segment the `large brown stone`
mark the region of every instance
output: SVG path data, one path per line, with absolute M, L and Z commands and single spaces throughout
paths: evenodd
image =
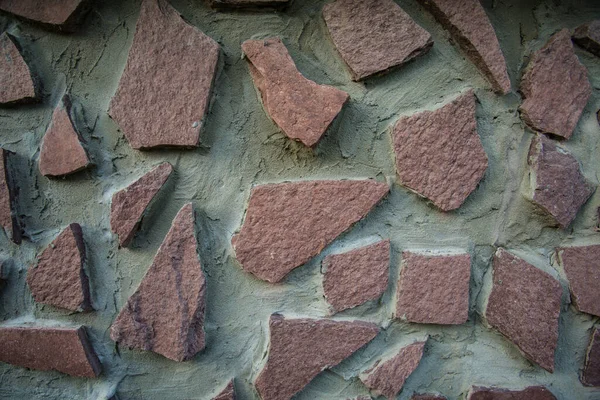
M 228 384 L 223 390 L 220 394 L 213 398 L 213 400 L 236 400 L 235 391 L 233 380 L 231 380 Z
M 574 306 L 580 311 L 600 317 L 600 245 L 563 248 L 556 249 L 567 277 Z
M 397 170 L 400 181 L 406 187 L 420 195 L 427 198 L 444 211 L 448 211 L 459 208 L 472 191 L 473 192 L 484 175 L 487 165 L 487 156 L 483 148 L 477 132 L 477 123 L 475 115 L 475 97 L 473 91 L 469 91 L 437 110 L 420 112 L 411 116 L 401 117 L 396 124 L 393 131 L 393 138 Z
M 273 314 L 269 320 L 270 334 L 270 341 L 268 359 L 257 379 L 255 384 L 262 400 L 289 400 L 323 370 L 335 366 L 374 338 L 380 330 L 374 324 L 356 321 L 337 321 L 322 319 L 286 319 L 281 315 Z
M 14 243 L 20 244 L 22 239 L 22 227 L 21 220 L 18 215 L 18 208 L 19 188 L 10 167 L 10 159 L 16 154 L 4 149 L 0 148 L 2 159 L 0 163 L 0 224 L 11 238 Z
M 574 32 L 572 37 L 574 42 L 583 48 L 596 55 L 600 57 L 600 20 L 595 20 L 584 24 L 578 27 Z
M 586 356 L 585 365 L 580 378 L 581 381 L 584 385 L 589 386 L 600 387 L 600 328 L 596 328 L 592 336 Z
M 152 264 L 136 291 L 129 299 L 111 326 L 111 338 L 120 344 L 128 347 L 155 352 L 175 361 L 188 360 L 205 347 L 204 319 L 206 282 L 197 253 L 197 244 L 195 233 L 193 208 L 191 203 L 184 206 L 176 216 L 170 229 L 159 249 Z
M 232 242 L 237 258 L 243 269 L 268 282 L 277 282 L 283 279 L 290 271 L 306 262 L 318 253 L 339 235 L 367 214 L 371 208 L 385 196 L 390 189 L 387 184 L 369 180 L 322 180 L 260 185 L 252 189 L 244 222 L 238 234 L 234 235 Z
M 534 386 L 528 387 L 522 390 L 512 390 L 474 386 L 470 389 L 467 400 L 556 400 L 556 398 L 547 388 L 540 386 Z
M 275 8 L 280 9 L 286 7 L 292 0 L 208 0 L 211 6 L 215 8 L 222 9 L 228 9 L 226 8 L 234 9 L 257 8 Z
M 0 37 L 0 103 L 7 104 L 31 100 L 35 98 L 36 94 L 33 80 L 29 68 L 23 59 L 18 49 L 11 36 L 4 32 Z
M 168 162 L 164 162 L 156 167 L 128 186 L 114 194 L 112 199 L 110 220 L 111 226 L 111 230 L 118 235 L 120 247 L 127 247 L 131 242 L 141 223 L 150 204 L 164 185 L 173 171 L 173 167 Z
M 433 44 L 430 34 L 413 21 L 411 17 L 392 0 L 337 0 L 323 7 L 323 15 L 330 34 L 337 49 L 350 69 L 354 80 L 360 80 L 372 75 L 386 71 L 393 67 L 401 65 L 427 52 Z
M 341 110 L 349 97 L 347 93 L 330 86 L 320 85 L 304 77 L 297 69 L 284 44 L 277 37 L 261 40 L 248 40 L 242 44 L 242 49 L 249 62 L 249 69 L 255 85 L 260 93 L 263 105 L 268 114 L 287 136 L 304 144 L 311 147 L 315 145 Z
M 84 327 L 75 328 L 27 327 L 0 327 L 0 361 L 27 368 L 39 370 L 54 370 L 74 376 L 85 377 L 97 377 L 101 371 L 101 365 L 88 339 Z
M 376 300 L 381 296 L 387 287 L 389 278 L 390 244 L 389 240 L 384 240 L 371 245 L 341 254 L 328 255 L 322 263 L 326 268 L 323 285 L 326 299 L 336 312 L 357 306 L 371 300 Z
M 110 104 L 109 114 L 119 124 L 131 146 L 135 149 L 146 149 L 158 147 L 196 147 L 199 142 L 200 133 L 208 107 L 219 56 L 219 46 L 215 41 L 184 21 L 175 9 L 163 0 L 143 0 L 132 46 L 128 58 L 118 89 Z
M 15 15 L 47 25 L 56 27 L 65 30 L 72 30 L 74 26 L 83 16 L 85 12 L 89 9 L 87 0 L 0 0 L 0 10 L 6 11 Z
M 533 54 L 521 81 L 521 90 L 524 100 L 520 107 L 521 116 L 524 122 L 532 129 L 539 132 L 552 134 L 566 139 L 570 138 L 586 105 L 591 94 L 591 86 L 588 80 L 587 70 L 580 62 L 574 52 L 570 34 L 566 28 L 552 36 L 544 47 Z
M 528 359 L 538 364 L 547 371 L 554 372 L 554 355 L 558 340 L 558 327 L 562 290 L 560 283 L 549 274 L 518 258 L 503 249 L 498 249 L 494 257 L 493 266 L 493 285 L 485 313 L 488 324 L 495 328 L 515 344 Z

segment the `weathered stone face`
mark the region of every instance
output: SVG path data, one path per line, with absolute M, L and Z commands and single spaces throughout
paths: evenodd
M 33 100 L 36 96 L 34 84 L 29 68 L 23 59 L 18 49 L 13 40 L 7 33 L 3 33 L 0 37 L 0 104 L 8 104 L 25 101 Z
M 46 0 L 42 1 L 36 0 L 0 0 L 0 10 L 8 12 L 27 19 L 68 31 L 74 29 L 74 24 L 81 18 L 88 8 L 85 0 Z
M 575 31 L 572 37 L 573 41 L 578 45 L 596 55 L 600 57 L 600 20 L 595 20 L 584 24 L 578 27 Z
M 534 386 L 528 387 L 522 390 L 511 390 L 496 388 L 492 388 L 473 386 L 470 391 L 467 400 L 556 400 L 556 398 L 547 388 L 540 386 Z
M 13 176 L 10 165 L 10 160 L 15 154 L 5 149 L 0 148 L 2 159 L 0 163 L 0 224 L 11 238 L 14 243 L 20 244 L 22 239 L 22 226 L 20 218 L 18 217 L 19 187 Z
M 585 365 L 580 380 L 586 386 L 600 387 L 600 328 L 596 328 L 592 335 L 586 356 Z
M 231 380 L 223 391 L 212 400 L 236 400 L 235 391 L 233 380 Z
M 208 0 L 208 1 L 212 7 L 220 9 L 235 9 L 258 8 L 276 8 L 278 9 L 286 7 L 292 0 Z
M 600 283 L 600 245 L 587 246 L 563 248 L 556 249 L 568 280 L 572 298 L 575 306 L 579 311 L 598 316 L 600 316 Z

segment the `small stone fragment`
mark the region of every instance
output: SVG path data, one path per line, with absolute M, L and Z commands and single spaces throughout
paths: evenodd
M 262 40 L 247 40 L 242 45 L 242 49 L 249 62 L 249 69 L 255 85 L 260 93 L 263 105 L 267 113 L 289 138 L 300 141 L 305 145 L 311 147 L 315 145 L 341 110 L 349 97 L 347 93 L 331 86 L 320 85 L 304 77 L 297 69 L 295 64 L 281 40 L 276 37 Z
M 586 386 L 600 387 L 600 328 L 596 328 L 593 333 L 587 353 L 584 368 L 580 380 Z
M 375 324 L 357 321 L 336 321 L 324 319 L 285 319 L 282 315 L 272 314 L 269 322 L 270 332 L 270 342 L 267 362 L 257 378 L 255 386 L 263 400 L 286 400 L 290 399 L 322 371 L 338 364 L 374 338 L 380 330 Z
M 345 253 L 328 255 L 322 264 L 326 267 L 323 286 L 326 299 L 336 312 L 342 311 L 359 305 L 371 300 L 376 300 L 382 295 L 388 285 L 390 254 L 390 244 L 389 239 Z
M 426 394 L 416 394 L 410 399 L 413 400 L 447 400 L 446 397 L 436 395 Z
M 550 372 L 554 371 L 554 355 L 558 340 L 558 322 L 562 291 L 560 283 L 550 275 L 528 263 L 499 248 L 494 256 L 493 267 L 493 285 L 485 314 L 488 324 L 495 328 L 515 344 L 528 359 Z
M 85 14 L 89 8 L 86 0 L 0 0 L 0 10 L 11 13 L 23 18 L 35 21 L 39 23 L 59 28 L 59 29 L 69 31 L 73 29 L 75 25 Z
M 389 191 L 388 184 L 369 180 L 322 180 L 260 185 L 252 188 L 244 222 L 238 234 L 234 235 L 232 242 L 237 258 L 243 269 L 268 282 L 277 282 L 283 279 L 290 271 L 306 262 L 318 253 L 339 235 L 367 214 Z
M 600 57 L 600 20 L 595 20 L 584 24 L 578 27 L 575 31 L 572 38 L 575 43 L 583 48 L 596 55 Z
M 461 206 L 471 192 L 473 192 L 484 175 L 489 161 L 478 136 L 475 112 L 475 94 L 470 90 L 437 110 L 420 112 L 413 115 L 400 118 L 393 130 L 393 139 L 396 158 L 396 166 L 400 182 L 409 189 L 430 200 L 443 211 L 453 210 Z
M 19 188 L 11 171 L 9 161 L 16 154 L 5 149 L 0 148 L 2 159 L 0 163 L 0 224 L 11 238 L 14 243 L 20 244 L 22 239 L 22 230 L 21 221 L 18 216 L 17 208 L 19 193 Z
M 2 54 L 0 56 L 0 103 L 7 104 L 32 100 L 36 97 L 35 86 L 29 68 L 23 59 L 16 45 L 11 37 L 7 33 L 3 33 L 0 37 L 0 50 Z
M 528 387 L 522 390 L 512 390 L 474 386 L 470 389 L 467 400 L 556 400 L 556 398 L 547 388 L 540 386 L 534 386 Z
M 236 400 L 235 391 L 233 380 L 231 380 L 223 391 L 212 400 Z
M 184 21 L 175 9 L 164 0 L 143 0 L 134 38 L 127 62 L 116 93 L 111 101 L 109 113 L 122 129 L 131 147 L 135 149 L 147 149 L 159 147 L 194 147 L 198 146 L 202 126 L 208 108 L 219 55 L 219 46 L 215 41 Z
M 557 251 L 567 277 L 574 305 L 579 311 L 597 316 L 600 316 L 600 274 L 600 245 L 592 245 L 579 247 L 559 248 Z
M 215 8 L 220 9 L 228 9 L 226 8 L 235 9 L 258 8 L 272 8 L 281 9 L 287 6 L 292 0 L 209 0 L 210 5 Z
M 386 71 L 393 67 L 401 65 L 427 52 L 433 44 L 430 34 L 413 21 L 411 17 L 392 0 L 337 0 L 323 7 L 323 15 L 330 34 L 337 49 L 352 72 L 353 80 L 360 80 L 372 75 Z

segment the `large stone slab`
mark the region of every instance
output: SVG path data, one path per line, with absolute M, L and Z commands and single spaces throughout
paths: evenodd
M 596 55 L 600 57 L 600 19 L 583 24 L 576 29 L 573 34 L 572 38 L 575 43 L 583 48 Z
M 84 16 L 85 12 L 89 10 L 89 0 L 84 0 L 0 0 L 0 10 L 2 10 L 36 22 L 63 30 L 69 31 L 74 29 L 77 22 Z
M 213 7 L 219 9 L 232 9 L 261 8 L 273 8 L 280 9 L 286 7 L 292 0 L 208 0 L 209 4 Z
M 586 356 L 585 364 L 580 379 L 584 385 L 589 386 L 600 387 L 600 328 L 596 328 L 593 333 Z
M 375 324 L 356 321 L 336 321 L 324 319 L 286 319 L 281 315 L 273 314 L 269 320 L 270 334 L 270 341 L 268 358 L 255 383 L 256 388 L 263 400 L 289 400 L 323 370 L 335 366 L 374 338 L 380 330 Z
M 16 154 L 2 148 L 0 148 L 2 159 L 0 163 L 0 224 L 14 243 L 21 244 L 23 230 L 21 220 L 18 215 L 19 189 L 10 165 L 10 161 Z
M 175 9 L 163 0 L 143 0 L 141 9 L 128 59 L 116 93 L 110 104 L 109 114 L 119 124 L 131 146 L 135 149 L 147 149 L 159 147 L 196 147 L 208 108 L 220 50 L 218 45 L 215 41 L 184 21 Z
M 323 16 L 334 44 L 351 71 L 353 80 L 360 80 L 372 75 L 384 72 L 392 68 L 403 64 L 427 52 L 433 44 L 430 34 L 424 29 L 414 22 L 411 17 L 392 0 L 337 0 L 323 7 Z
M 242 45 L 242 49 L 249 63 L 249 69 L 255 85 L 260 93 L 261 99 L 266 112 L 289 138 L 300 141 L 307 146 L 314 146 L 319 140 L 341 110 L 349 97 L 347 93 L 331 86 L 320 85 L 304 77 L 297 69 L 284 44 L 277 37 L 261 40 L 247 40 Z
M 243 269 L 268 282 L 279 282 L 292 270 L 308 261 L 339 235 L 367 214 L 371 208 L 383 198 L 390 189 L 387 184 L 369 180 L 325 180 L 321 181 L 305 181 L 262 185 L 252 188 L 244 222 L 239 232 L 231 239 L 237 258 Z
M 29 68 L 22 57 L 18 48 L 10 35 L 4 32 L 0 37 L 0 104 L 9 104 L 33 100 L 36 96 L 35 86 Z
M 600 245 L 585 246 L 562 248 L 556 249 L 568 280 L 572 299 L 575 306 L 579 311 L 600 317 Z
M 228 384 L 217 396 L 212 399 L 215 400 L 236 400 L 235 391 L 233 380 L 231 380 Z
M 473 386 L 470 390 L 468 395 L 467 400 L 556 400 L 556 398 L 547 388 L 540 386 L 534 386 L 528 387 L 522 390 L 512 390 L 488 387 Z

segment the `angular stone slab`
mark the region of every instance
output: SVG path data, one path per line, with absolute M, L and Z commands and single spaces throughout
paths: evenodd
M 444 211 L 453 210 L 461 206 L 471 192 L 473 192 L 484 175 L 488 164 L 488 160 L 477 132 L 477 123 L 475 113 L 475 97 L 473 91 L 468 91 L 437 110 L 420 112 L 410 116 L 401 117 L 395 125 L 393 131 L 393 139 L 397 171 L 401 184 L 420 195 L 427 198 Z
M 357 81 L 378 73 L 384 72 L 392 68 L 403 64 L 427 52 L 433 44 L 431 36 L 427 31 L 414 22 L 412 18 L 392 0 L 337 0 L 332 3 L 326 4 L 323 10 L 323 16 L 334 44 L 351 71 L 353 80 Z
M 74 29 L 75 25 L 89 9 L 87 0 L 82 0 L 0 0 L 0 10 L 11 13 L 23 18 L 38 22 L 42 24 L 69 31 Z
M 572 299 L 575 306 L 579 311 L 600 317 L 600 245 L 562 248 L 556 249 L 568 280 Z
M 116 93 L 110 104 L 109 115 L 120 125 L 132 149 L 147 149 L 159 147 L 198 147 L 201 130 L 209 104 L 220 51 L 218 45 L 215 41 L 184 21 L 174 8 L 165 1 L 151 0 L 143 0 L 141 9 L 128 59 Z
M 554 355 L 558 340 L 558 322 L 560 311 L 562 288 L 558 281 L 548 274 L 502 249 L 498 249 L 494 257 L 493 266 L 493 285 L 485 313 L 486 322 L 496 329 L 514 343 L 528 359 L 550 372 L 554 371 Z
M 461 324 L 467 321 L 469 309 L 469 288 L 471 264 L 469 254 L 452 255 L 428 255 L 409 252 L 402 252 L 402 267 L 398 287 L 396 318 L 406 318 L 409 322 L 433 324 Z
M 237 258 L 243 269 L 268 282 L 279 282 L 292 270 L 308 261 L 338 236 L 367 214 L 389 191 L 389 185 L 371 180 L 322 180 L 260 185 L 252 188 L 244 222 L 238 234 L 233 236 L 232 243 Z
M 600 20 L 595 20 L 584 24 L 578 27 L 574 32 L 572 39 L 575 43 L 583 48 L 596 55 L 600 57 Z
M 329 255 L 324 259 L 323 264 L 326 268 L 323 285 L 326 299 L 336 312 L 355 307 L 368 301 L 379 299 L 387 287 L 389 278 L 390 246 L 389 240 L 384 240 L 374 244 L 353 250 L 345 253 Z
M 29 68 L 22 57 L 19 50 L 13 40 L 7 33 L 3 33 L 0 37 L 0 104 L 9 104 L 33 100 L 36 96 L 35 86 Z
M 225 388 L 220 394 L 213 398 L 213 400 L 236 400 L 235 391 L 233 380 L 231 380 Z
M 173 171 L 173 167 L 167 161 L 157 166 L 134 182 L 125 188 L 114 194 L 112 200 L 110 222 L 112 231 L 118 235 L 120 247 L 127 247 L 132 241 L 134 236 L 139 229 L 143 218 L 150 204 L 164 185 Z
M 18 216 L 19 188 L 10 167 L 10 159 L 16 154 L 5 149 L 0 148 L 2 159 L 0 163 L 0 224 L 4 229 L 15 244 L 20 244 L 22 240 L 22 227 L 21 220 Z
M 300 141 L 305 145 L 311 147 L 315 145 L 341 110 L 349 97 L 347 93 L 331 86 L 320 85 L 304 77 L 297 69 L 295 64 L 281 40 L 276 37 L 262 40 L 247 40 L 242 45 L 242 49 L 249 63 L 249 69 L 255 85 L 260 93 L 261 100 L 267 113 L 289 138 Z
M 36 302 L 47 304 L 74 311 L 87 310 L 91 309 L 89 286 L 89 281 L 84 269 L 86 258 L 86 251 L 81 226 L 76 223 L 72 223 L 44 250 L 38 259 L 37 266 L 30 268 L 27 273 L 27 283 Z
M 591 339 L 586 356 L 585 365 L 580 378 L 581 382 L 586 386 L 600 387 L 600 328 L 596 328 Z
M 380 330 L 375 324 L 357 321 L 336 321 L 324 319 L 285 319 L 282 315 L 272 314 L 269 322 L 270 332 L 270 341 L 268 358 L 255 383 L 262 400 L 285 400 L 290 399 L 322 371 L 338 364 L 374 338 Z
M 534 386 L 528 387 L 522 390 L 510 390 L 497 388 L 493 388 L 473 386 L 470 390 L 468 395 L 467 400 L 556 400 L 556 398 L 547 388 L 540 386 Z
M 184 361 L 191 358 L 205 347 L 204 319 L 206 282 L 197 253 L 197 242 L 195 234 L 193 206 L 190 202 L 182 208 L 175 218 L 149 269 L 136 291 L 129 299 L 111 326 L 111 338 L 121 345 L 157 353 L 176 361 Z
M 446 397 L 436 395 L 426 394 L 416 394 L 410 399 L 413 400 L 447 400 Z
M 478 0 L 418 0 L 421 4 L 431 12 L 434 16 L 451 34 L 467 57 L 475 64 L 490 83 L 495 91 L 501 94 L 510 93 L 511 85 L 507 70 L 506 63 L 493 27 L 485 11 Z
M 97 377 L 101 371 L 101 365 L 92 346 L 89 341 L 84 327 L 75 328 L 27 327 L 0 327 L 0 361 L 22 367 L 45 371 L 54 370 L 74 376 L 83 377 Z
M 292 0 L 208 0 L 211 6 L 218 9 L 235 9 L 258 8 L 272 8 L 281 9 L 286 7 Z
M 519 109 L 523 120 L 531 129 L 539 132 L 552 134 L 566 139 L 570 138 L 591 95 L 591 89 L 586 68 L 581 64 L 574 52 L 571 36 L 567 29 L 563 29 L 550 38 L 545 46 L 533 54 L 526 69 L 521 82 L 521 90 L 524 100 Z

